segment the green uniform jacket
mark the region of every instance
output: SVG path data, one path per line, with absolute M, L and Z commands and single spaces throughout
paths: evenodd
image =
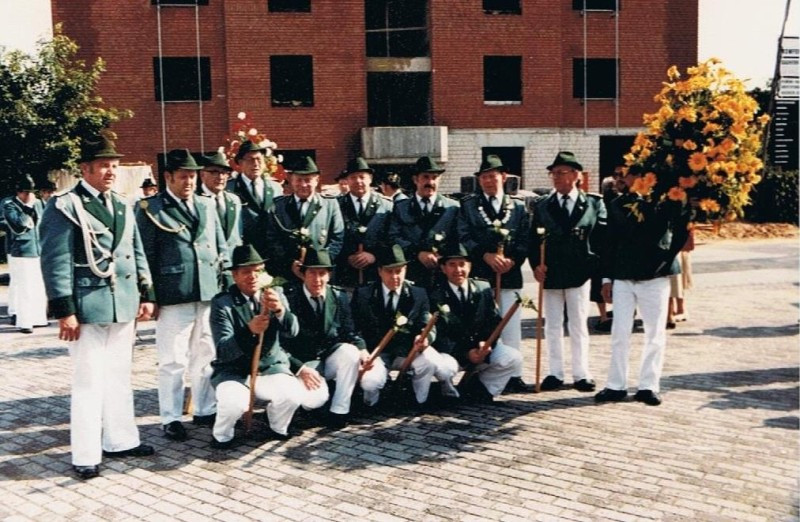
M 358 251 L 359 244 L 363 245 L 364 250 L 374 255 L 379 245 L 387 243 L 388 226 L 393 206 L 391 200 L 371 191 L 361 216 L 357 215 L 352 199 L 348 193 L 337 198 L 344 221 L 344 237 L 342 249 L 337 259 L 336 280 L 337 284 L 349 287 L 356 287 L 359 281 L 358 270 L 354 268 L 348 263 L 347 258 Z M 363 271 L 363 280 L 365 284 L 377 278 L 377 269 L 375 263 Z M 366 232 L 359 232 L 359 227 L 366 227 Z
M 502 319 L 494 298 L 493 289 L 487 281 L 470 278 L 468 281 L 469 293 L 466 297 L 466 305 L 462 304 L 447 282 L 440 283 L 430 294 L 431 310 L 439 310 L 441 314 L 437 323 L 437 335 L 434 345 L 437 351 L 453 355 L 462 367 L 472 366 L 466 354 L 472 349 L 478 347 L 478 343 L 487 340 L 496 326 L 500 323 Z M 448 313 L 441 312 L 444 306 L 450 309 Z
M 57 319 L 76 314 L 80 323 L 122 323 L 132 321 L 137 317 L 141 296 L 150 301 L 151 275 L 131 207 L 116 194 L 112 194 L 114 214 L 110 213 L 105 206 L 79 183 L 71 191 L 52 196 L 41 219 L 42 249 L 41 264 L 45 286 L 49 301 L 49 310 Z M 80 216 L 84 218 L 87 227 L 96 232 L 97 243 L 90 245 L 89 254 L 96 262 L 99 272 L 107 272 L 113 260 L 113 276 L 100 277 L 93 272 L 88 263 Z
M 226 187 L 227 192 L 234 194 L 241 200 L 241 233 L 243 242 L 253 245 L 262 257 L 267 258 L 267 245 L 264 227 L 269 213 L 274 207 L 274 198 L 283 194 L 282 186 L 268 176 L 264 176 L 264 200 L 258 205 L 243 179 L 244 174 L 240 174 L 235 178 L 229 180 Z
M 237 246 L 242 244 L 242 204 L 240 198 L 235 194 L 224 191 L 222 192 L 225 204 L 225 208 L 222 212 L 212 196 L 211 199 L 216 208 L 219 221 L 222 228 L 226 243 L 229 256 L 232 256 L 233 249 Z M 221 276 L 222 282 L 222 288 L 228 288 L 234 283 L 230 271 L 223 271 Z M 208 195 L 203 192 L 202 188 L 198 188 L 197 194 L 208 197 Z
M 535 268 L 540 262 L 540 246 L 543 238 L 536 232 L 538 228 L 545 228 L 545 263 L 547 271 L 544 283 L 544 289 L 560 289 L 580 287 L 599 270 L 599 250 L 605 241 L 607 216 L 606 209 L 601 196 L 578 191 L 578 196 L 568 222 L 560 216 L 561 210 L 557 192 L 542 197 L 535 201 L 530 233 L 530 265 Z
M 306 228 L 308 245 L 316 249 L 327 248 L 334 264 L 341 250 L 344 231 L 343 219 L 338 204 L 335 199 L 315 194 L 308 201 L 307 211 L 302 221 L 297 212 L 294 196 L 280 196 L 275 199 L 275 207 L 267 217 L 266 229 L 267 245 L 267 270 L 271 275 L 282 277 L 289 281 L 298 280 L 291 270 L 293 262 L 299 258 L 301 245 L 300 230 Z
M 678 202 L 667 201 L 659 205 L 648 203 L 634 195 L 625 194 L 612 201 L 609 207 L 609 222 L 606 246 L 603 250 L 602 276 L 611 279 L 642 281 L 680 273 L 680 267 L 676 257 L 688 238 L 688 224 L 690 215 L 688 207 Z M 632 214 L 630 205 L 636 203 L 644 219 L 640 221 Z
M 40 225 L 45 206 L 40 199 L 36 199 L 32 207 L 26 206 L 14 196 L 3 199 L 2 206 L 2 212 L 8 233 L 6 241 L 7 255 L 15 257 L 37 257 L 41 255 Z
M 216 358 L 212 363 L 213 371 L 211 382 L 215 387 L 222 382 L 232 380 L 244 384 L 251 371 L 252 358 L 259 336 L 252 334 L 248 326 L 254 315 L 249 301 L 234 284 L 225 292 L 219 294 L 211 300 L 210 326 L 217 353 Z M 260 376 L 281 373 L 291 374 L 289 356 L 280 344 L 298 334 L 298 322 L 289 308 L 285 297 L 279 288 L 274 288 L 279 294 L 285 311 L 282 322 L 273 317 L 264 334 L 258 372 Z
M 453 241 L 457 238 L 456 223 L 460 205 L 456 200 L 437 194 L 433 202 L 432 208 L 427 216 L 423 216 L 416 196 L 396 202 L 390 221 L 389 238 L 391 244 L 398 244 L 403 248 L 406 258 L 409 262 L 406 278 L 427 289 L 432 287 L 439 272 L 438 268 L 434 270 L 427 269 L 418 259 L 419 252 L 442 248 L 445 243 Z M 436 240 L 437 235 L 442 237 L 441 241 Z
M 353 315 L 357 333 L 364 339 L 369 350 L 374 350 L 388 330 L 395 325 L 395 318 L 398 313 L 408 318 L 408 323 L 395 334 L 381 356 L 388 366 L 395 357 L 405 357 L 412 348 L 414 339 L 424 328 L 431 315 L 427 292 L 406 280 L 399 292 L 399 299 L 394 313 L 386 309 L 380 281 L 376 281 L 355 290 L 352 303 Z M 435 326 L 428 337 L 429 343 L 433 343 L 436 338 Z
M 365 340 L 356 334 L 350 306 L 350 300 L 346 292 L 328 284 L 324 300 L 324 310 L 322 318 L 318 318 L 303 290 L 303 284 L 298 281 L 285 287 L 287 299 L 292 310 L 297 317 L 300 327 L 299 335 L 291 339 L 287 339 L 284 346 L 290 355 L 291 369 L 296 373 L 304 364 L 323 373 L 324 361 L 343 343 L 353 344 L 360 349 L 366 349 Z
M 504 255 L 514 260 L 515 266 L 501 278 L 501 289 L 518 289 L 523 287 L 521 268 L 528 256 L 529 217 L 523 200 L 506 194 L 503 198 L 499 215 L 495 212 L 493 206 L 487 201 L 483 193 L 469 196 L 462 201 L 457 224 L 459 240 L 469 252 L 472 265 L 472 276 L 485 279 L 494 285 L 496 274 L 483 259 L 484 254 L 497 252 L 501 237 L 496 231 L 496 227 L 510 231 L 504 244 Z M 494 226 L 495 221 L 499 222 L 499 227 Z
M 228 252 L 223 232 L 218 219 L 215 202 L 208 197 L 196 195 L 193 199 L 196 218 L 190 217 L 166 191 L 138 202 L 137 220 L 147 258 L 153 275 L 156 299 L 160 306 L 211 300 L 220 290 L 221 269 L 228 264 Z

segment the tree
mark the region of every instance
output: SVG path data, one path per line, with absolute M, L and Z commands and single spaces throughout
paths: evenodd
M 54 27 L 53 40 L 40 42 L 35 57 L 18 51 L 4 52 L 0 55 L 0 167 L 0 193 L 7 194 L 12 192 L 16 179 L 25 174 L 31 174 L 38 184 L 45 180 L 48 171 L 56 169 L 75 169 L 80 155 L 80 138 L 96 133 L 122 118 L 133 116 L 131 111 L 104 107 L 102 99 L 95 93 L 98 81 L 105 70 L 105 63 L 100 57 L 90 66 L 77 57 L 78 45 L 63 33 L 60 24 Z

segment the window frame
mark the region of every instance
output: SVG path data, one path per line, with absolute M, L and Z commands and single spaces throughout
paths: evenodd
M 163 7 L 188 7 L 207 6 L 210 0 L 151 0 L 151 5 Z
M 165 56 L 159 57 L 157 56 L 153 58 L 153 73 L 156 102 L 173 103 L 209 101 L 212 99 L 211 61 L 209 56 L 203 56 L 199 57 L 200 67 L 200 98 L 197 97 L 197 89 L 194 89 L 193 97 L 188 97 L 164 99 L 165 93 L 162 92 L 162 83 L 167 94 L 175 94 L 170 90 L 175 87 L 165 80 L 169 77 L 167 64 L 174 60 L 185 60 L 187 64 L 193 64 L 193 76 L 192 81 L 196 81 L 198 57 L 174 56 Z M 161 74 L 163 68 L 164 74 L 164 81 L 162 81 Z M 176 82 L 177 85 L 183 82 Z
M 612 12 L 612 13 L 620 11 L 622 7 L 622 0 L 586 0 L 587 8 L 583 10 L 584 0 L 572 0 L 572 9 L 577 11 L 586 12 Z M 593 2 L 607 3 L 612 2 L 616 3 L 614 7 L 590 7 L 587 5 Z
M 509 8 L 507 7 L 492 7 L 491 5 L 487 6 L 487 4 L 491 4 L 494 0 L 483 0 L 482 4 L 482 8 L 484 13 L 490 15 L 522 15 L 522 0 L 514 0 L 516 3 L 516 7 Z
M 290 108 L 309 107 L 314 107 L 315 103 L 314 88 L 314 64 L 313 55 L 289 54 L 277 54 L 269 56 L 270 66 L 270 103 L 272 107 L 286 107 Z M 276 85 L 276 61 L 290 58 L 299 59 L 308 59 L 308 72 L 310 85 L 302 87 L 309 92 L 310 98 L 306 99 L 295 99 L 287 100 L 276 98 L 276 88 L 283 89 L 287 87 L 284 85 Z M 293 64 L 284 70 L 298 70 L 301 64 Z M 300 82 L 295 81 L 291 81 L 290 84 L 295 85 Z
M 273 2 L 278 3 L 281 1 L 279 0 L 267 0 L 267 11 L 270 13 L 312 13 L 312 5 L 311 0 L 307 0 L 307 4 L 305 4 L 299 8 L 292 8 L 291 5 L 277 6 L 273 6 Z M 296 3 L 296 0 L 293 1 Z
M 587 58 L 587 73 L 591 79 L 592 75 L 590 70 L 591 62 L 610 62 L 615 65 L 615 69 L 613 77 L 614 82 L 612 86 L 614 93 L 612 96 L 589 96 L 583 93 L 584 86 L 583 75 L 583 58 L 573 58 L 573 98 L 577 99 L 596 100 L 612 100 L 619 99 L 621 88 L 621 83 L 619 80 L 619 72 L 621 69 L 621 60 L 614 58 Z M 591 83 L 587 79 L 586 84 L 586 88 L 589 93 L 592 93 Z
M 483 55 L 483 105 L 521 105 L 523 100 L 523 63 L 521 55 Z M 491 83 L 487 82 L 489 73 L 487 65 L 489 61 L 509 60 L 513 59 L 518 62 L 518 99 L 490 99 L 486 96 L 492 93 L 487 93 L 487 86 Z M 505 65 L 499 70 L 506 70 Z

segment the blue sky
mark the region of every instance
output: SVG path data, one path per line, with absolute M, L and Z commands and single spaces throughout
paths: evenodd
M 699 34 L 698 57 L 701 61 L 713 56 L 721 59 L 726 67 L 743 79 L 749 79 L 749 87 L 763 87 L 774 72 L 778 36 L 781 29 L 786 0 L 699 0 Z M 0 0 L 0 46 L 20 48 L 28 52 L 34 50 L 36 40 L 49 36 L 51 20 L 49 4 L 51 0 Z M 800 35 L 800 8 L 797 0 L 792 3 L 792 13 L 786 35 Z

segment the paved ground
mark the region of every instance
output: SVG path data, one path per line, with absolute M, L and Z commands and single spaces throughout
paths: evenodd
M 143 440 L 157 448 L 156 457 L 104 462 L 101 477 L 84 483 L 70 474 L 68 419 L 70 360 L 53 327 L 25 336 L 5 325 L 0 328 L 0 517 L 9 520 L 205 520 L 596 520 L 798 520 L 798 240 L 771 240 L 755 242 L 719 242 L 700 246 L 694 255 L 696 286 L 689 299 L 691 319 L 670 333 L 663 382 L 665 404 L 656 408 L 633 402 L 595 406 L 591 396 L 568 389 L 542 394 L 505 396 L 491 407 L 462 406 L 434 414 L 368 418 L 335 434 L 312 428 L 288 442 L 250 440 L 229 453 L 209 450 L 210 429 L 192 427 L 187 443 L 172 443 L 161 437 L 157 413 L 156 368 L 152 323 L 141 324 L 135 352 L 134 378 L 137 412 Z M 600 385 L 604 384 L 609 352 L 609 335 L 592 335 L 591 366 Z M 533 314 L 526 318 L 525 356 L 528 379 L 533 377 Z M 639 344 L 635 344 L 632 369 L 638 366 Z

